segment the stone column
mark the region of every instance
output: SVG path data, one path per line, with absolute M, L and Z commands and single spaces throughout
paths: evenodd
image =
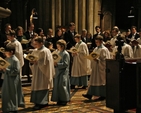
M 39 14 L 38 14 L 38 26 L 42 27 L 43 24 L 42 24 L 42 21 L 43 21 L 43 16 L 42 15 L 44 15 L 42 14 L 43 12 L 42 12 L 42 8 L 44 7 L 42 5 L 43 3 L 42 3 L 42 0 L 38 0 L 38 2 L 39 4 L 38 4 L 38 7 L 39 7 Z M 37 29 L 37 26 L 35 25 L 35 30 Z M 35 23 L 34 23 L 35 24 Z
M 78 31 L 78 0 L 75 0 L 75 19 L 76 31 Z
M 61 13 L 62 18 L 62 22 L 61 22 L 63 26 L 65 26 L 65 22 L 66 18 L 64 17 L 66 17 L 65 12 L 66 14 L 65 4 L 66 6 L 66 1 L 64 0 L 62 0 L 62 10 L 61 8 L 62 15 Z
M 80 0 L 79 0 L 78 5 L 78 33 L 81 33 L 82 29 L 82 2 L 84 1 Z
M 81 0 L 82 2 L 82 13 L 81 17 L 82 21 L 81 20 L 82 28 L 80 29 L 86 29 L 86 0 Z
M 83 28 L 84 30 L 86 27 L 86 0 L 79 0 L 78 3 L 78 33 L 82 34 L 81 33 Z
M 68 24 L 71 22 L 73 22 L 72 18 L 73 14 L 72 13 L 73 9 L 72 9 L 74 4 L 71 2 L 74 0 L 65 0 L 67 1 L 66 5 L 68 8 L 68 12 L 65 13 L 68 13 Z
M 51 18 L 52 22 L 51 20 L 52 26 L 53 31 L 55 31 L 55 0 L 50 0 L 52 1 L 51 6 L 51 16 L 52 16 Z M 53 35 L 55 35 L 55 32 L 53 32 Z
M 61 0 L 55 0 L 56 1 L 56 5 L 55 9 L 56 8 L 55 10 L 55 14 L 56 18 L 55 16 L 56 25 L 61 25 Z
M 93 5 L 94 3 L 93 2 L 95 1 L 91 0 L 87 0 L 87 28 L 88 32 L 89 32 L 93 34 L 93 27 L 94 29 L 93 24 L 94 26 L 93 21 L 94 23 L 93 18 L 94 17 L 93 14 L 94 14 L 93 11 Z
M 0 32 L 2 27 L 2 25 L 1 27 L 2 19 L 0 17 Z
M 95 28 L 95 26 L 100 26 L 100 16 L 98 15 L 98 11 L 101 11 L 101 0 L 93 0 L 95 1 L 94 4 L 94 10 L 93 8 L 94 14 L 94 25 L 93 23 L 94 27 Z M 96 33 L 96 32 L 94 28 L 94 33 Z
M 137 26 L 139 30 L 141 27 L 141 20 L 140 22 L 141 18 L 141 1 L 139 0 L 138 1 L 138 26 Z

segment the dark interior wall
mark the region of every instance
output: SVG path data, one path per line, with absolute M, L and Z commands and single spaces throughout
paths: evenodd
M 135 25 L 133 26 L 137 26 L 138 30 L 141 26 L 139 25 L 140 21 L 140 16 L 141 18 L 140 12 L 141 8 L 140 10 L 141 5 L 139 5 L 140 0 L 116 0 L 116 14 L 115 23 L 118 27 L 119 26 L 120 29 L 124 29 L 124 30 L 128 29 L 132 26 Z M 133 18 L 128 18 L 129 12 L 132 5 L 134 8 L 134 13 L 135 17 Z
M 24 22 L 23 24 L 24 16 L 24 9 L 23 11 L 24 8 L 23 3 L 24 5 L 23 0 L 13 0 L 8 4 L 8 8 L 12 11 L 12 15 L 11 13 L 10 17 L 2 19 L 2 26 L 1 26 L 3 31 L 4 27 L 4 26 L 6 23 L 10 23 L 12 26 L 12 28 L 16 28 L 18 25 L 23 26 Z
M 121 29 L 126 29 L 130 28 L 133 23 L 134 25 L 133 21 L 133 18 L 131 19 L 128 18 L 128 16 L 130 9 L 131 6 L 134 6 L 133 1 L 134 0 L 116 0 L 116 14 L 115 18 L 116 16 L 115 20 L 115 24 Z
M 34 7 L 35 8 L 38 14 L 38 20 L 34 20 L 35 28 L 35 30 L 40 27 L 44 29 L 44 32 L 46 35 L 48 27 L 49 28 L 52 28 L 52 22 L 55 20 L 52 20 L 52 0 L 11 0 L 8 5 L 8 7 L 12 12 L 12 13 L 8 18 L 4 19 L 2 19 L 2 29 L 4 29 L 4 25 L 7 23 L 10 23 L 12 27 L 12 29 L 14 29 L 18 26 L 22 26 L 25 30 L 25 20 L 27 20 L 27 26 L 30 20 L 31 11 Z M 65 26 L 69 24 L 68 23 L 75 20 L 74 13 L 75 12 L 74 7 L 75 0 L 61 0 L 61 14 L 62 16 L 61 21 L 61 25 Z M 58 12 L 55 10 L 55 19 L 58 18 L 56 13 Z M 25 7 L 26 1 L 28 1 L 27 3 L 27 7 Z M 57 7 L 57 4 L 55 4 L 55 8 Z M 57 25 L 56 22 L 55 25 Z
M 29 23 L 29 19 L 31 14 L 31 10 L 35 7 L 38 13 L 38 20 L 36 20 L 34 21 L 35 25 L 35 29 L 39 27 L 42 27 L 44 30 L 45 34 L 47 33 L 47 29 L 50 28 L 52 28 L 52 24 L 54 20 L 52 18 L 52 0 L 11 0 L 8 5 L 8 8 L 11 9 L 12 13 L 9 18 L 2 19 L 2 27 L 0 28 L 4 29 L 4 25 L 7 23 L 9 23 L 11 24 L 13 29 L 20 25 L 21 26 L 25 29 L 25 19 L 27 19 L 27 23 Z M 131 25 L 135 25 L 139 27 L 137 28 L 141 27 L 141 21 L 140 23 L 141 17 L 141 5 L 137 5 L 141 2 L 141 0 L 101 0 L 103 1 L 102 6 L 102 12 L 107 11 L 111 12 L 112 16 L 112 22 L 111 26 L 117 25 L 121 29 L 125 29 L 130 28 Z M 68 23 L 73 22 L 75 22 L 75 10 L 74 3 L 75 5 L 75 0 L 61 0 L 61 25 L 66 26 L 68 26 Z M 135 6 L 136 10 L 136 15 L 135 20 L 127 18 L 130 8 L 132 5 Z M 26 1 L 28 1 L 27 6 L 27 8 L 25 6 Z M 79 10 L 81 10 L 80 6 L 82 5 L 80 3 L 79 5 Z M 55 20 L 57 15 L 56 16 L 57 11 L 56 13 L 55 11 Z M 25 13 L 25 9 L 28 9 L 26 11 L 26 15 Z M 55 25 L 57 25 L 56 22 Z M 139 9 L 140 6 L 140 11 Z M 82 0 L 78 0 L 80 1 Z
M 107 11 L 109 11 L 110 12 L 112 16 L 111 15 L 112 19 L 111 17 L 112 23 L 111 21 L 111 26 L 114 26 L 115 24 L 115 11 L 116 7 L 115 9 L 116 4 L 116 0 L 102 0 L 102 11 L 103 13 Z M 105 29 L 104 28 L 104 30 L 105 30 Z
M 41 28 L 45 29 L 45 33 L 47 31 L 47 27 L 51 27 L 51 0 L 11 0 L 8 5 L 8 7 L 12 12 L 12 14 L 7 18 L 2 19 L 2 30 L 4 30 L 4 26 L 6 23 L 10 23 L 12 27 L 12 29 L 14 29 L 18 26 L 22 26 L 25 30 L 25 24 L 27 24 L 28 25 L 30 21 L 31 10 L 34 8 L 35 8 L 38 14 L 38 20 L 34 20 L 35 27 L 35 31 L 38 27 L 43 27 Z M 27 22 L 25 21 L 26 19 L 27 21 Z M 27 2 L 27 6 L 26 4 Z

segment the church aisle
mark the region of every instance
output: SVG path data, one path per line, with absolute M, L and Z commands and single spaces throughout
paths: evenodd
M 113 113 L 113 110 L 106 107 L 105 105 L 105 101 L 97 102 L 90 101 L 82 97 L 81 95 L 86 93 L 87 90 L 79 88 L 75 89 L 71 91 L 71 98 L 72 96 L 71 101 L 66 105 L 68 106 L 59 106 L 55 105 L 56 103 L 51 101 L 49 102 L 49 106 L 46 107 L 40 110 L 36 111 L 32 111 L 33 104 L 31 103 L 30 102 L 30 86 L 25 86 L 27 87 L 23 87 L 23 89 L 25 100 L 26 105 L 25 109 L 21 108 L 19 109 L 18 113 Z M 132 111 L 131 111 L 128 113 L 136 113 Z M 1 105 L 1 99 L 0 101 L 0 107 Z M 50 95 L 51 97 L 51 93 L 50 91 Z M 2 113 L 2 111 L 0 112 L 1 113 Z

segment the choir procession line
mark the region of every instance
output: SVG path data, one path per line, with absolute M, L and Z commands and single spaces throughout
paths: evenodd
M 75 31 L 75 25 L 72 21 L 67 28 L 62 26 L 56 26 L 55 36 L 53 30 L 49 27 L 47 35 L 44 33 L 42 28 L 34 29 L 34 24 L 30 23 L 28 27 L 28 31 L 24 32 L 23 28 L 19 26 L 13 31 L 11 24 L 6 24 L 4 31 L 0 33 L 0 73 L 1 79 L 0 84 L 2 88 L 2 109 L 3 113 L 12 112 L 16 113 L 18 111 L 18 107 L 25 107 L 24 95 L 23 95 L 21 79 L 25 74 L 28 78 L 28 82 L 31 82 L 31 93 L 30 102 L 34 103 L 33 110 L 39 110 L 47 106 L 48 106 L 49 101 L 54 101 L 57 105 L 61 105 L 65 106 L 66 104 L 72 100 L 70 95 L 71 89 L 75 89 L 76 86 L 81 88 L 85 90 L 87 89 L 87 93 L 81 95 L 85 98 L 91 100 L 93 96 L 99 97 L 94 99 L 96 102 L 106 100 L 106 59 L 115 59 L 118 48 L 118 39 L 123 40 L 122 50 L 121 52 L 126 60 L 141 59 L 141 28 L 138 32 L 136 26 L 133 26 L 129 29 L 123 32 L 116 26 L 113 27 L 111 31 L 107 30 L 102 31 L 100 26 L 95 26 L 96 34 L 92 35 L 90 32 L 85 29 L 84 28 L 80 34 Z M 49 92 L 51 88 L 52 90 L 51 99 L 49 99 Z M 32 78 L 29 76 L 32 75 Z

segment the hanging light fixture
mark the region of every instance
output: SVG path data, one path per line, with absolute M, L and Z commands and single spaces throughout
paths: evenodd
M 32 12 L 33 19 L 38 19 L 38 14 L 35 8 L 34 9 L 33 7 Z
M 131 6 L 128 16 L 128 18 L 134 18 L 135 16 L 134 12 L 134 8 L 135 7 Z
M 30 19 L 30 23 L 33 23 L 33 20 L 37 20 L 38 18 L 38 14 L 35 8 L 33 8 L 31 12 Z

